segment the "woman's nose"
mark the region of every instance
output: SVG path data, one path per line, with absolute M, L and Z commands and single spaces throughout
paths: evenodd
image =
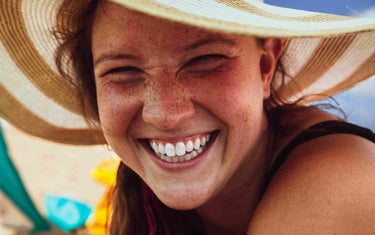
M 170 81 L 170 79 L 155 82 L 147 88 L 146 94 L 144 98 L 144 104 L 142 112 L 142 116 L 144 121 L 155 126 L 160 129 L 172 129 L 176 127 L 183 121 L 193 116 L 194 112 L 194 105 L 190 98 L 190 96 L 187 91 L 182 85 L 175 81 Z

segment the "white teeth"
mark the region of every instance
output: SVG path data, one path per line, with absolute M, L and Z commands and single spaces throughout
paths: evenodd
M 191 154 L 187 154 L 184 156 L 184 160 L 187 161 L 191 159 L 192 157 L 192 155 Z
M 159 143 L 159 144 L 158 148 L 160 153 L 163 154 L 165 154 L 165 149 L 163 144 Z
M 156 153 L 159 153 L 158 147 L 154 141 L 152 144 L 152 147 Z
M 165 147 L 165 151 L 167 155 L 167 156 L 171 157 L 175 156 L 175 149 L 173 145 L 169 143 L 168 144 L 167 143 Z
M 193 146 L 195 150 L 198 150 L 200 147 L 200 141 L 198 137 L 194 142 L 194 145 Z
M 185 155 L 186 151 L 185 150 L 185 144 L 182 142 L 178 142 L 176 145 L 176 155 L 179 156 Z
M 203 152 L 206 146 L 210 139 L 210 134 L 208 134 L 201 138 L 197 138 L 193 141 L 189 140 L 185 143 L 181 141 L 176 144 L 168 143 L 164 144 L 160 143 L 158 144 L 150 140 L 150 146 L 154 151 L 156 155 L 165 161 L 170 162 L 182 162 L 187 161 L 194 158 Z
M 187 152 L 191 152 L 194 148 L 193 142 L 190 140 L 189 140 L 186 145 L 186 150 Z
M 185 154 L 180 156 L 174 156 L 176 155 L 170 156 L 168 155 L 169 149 L 171 149 L 169 145 L 167 144 L 165 148 L 167 153 L 167 155 L 161 154 L 157 154 L 159 157 L 165 161 L 170 162 L 182 162 L 187 161 L 194 158 L 203 152 L 206 147 L 204 146 L 200 147 L 198 150 L 194 150 L 190 153 Z M 171 145 L 173 146 L 172 143 Z M 174 148 L 173 149 L 174 151 Z
M 204 136 L 201 141 L 201 145 L 204 146 L 206 143 L 206 138 Z

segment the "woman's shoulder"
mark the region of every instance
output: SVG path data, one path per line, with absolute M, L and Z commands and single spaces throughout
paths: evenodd
M 375 143 L 356 135 L 340 134 L 331 134 L 310 140 L 294 148 L 274 176 L 267 189 L 253 217 L 249 230 L 250 234 L 288 234 L 333 233 L 344 234 L 353 233 L 364 234 L 375 233 L 375 225 L 372 221 L 375 210 Z M 307 127 L 323 121 L 336 120 L 324 114 L 316 116 L 315 121 L 311 119 L 303 125 Z

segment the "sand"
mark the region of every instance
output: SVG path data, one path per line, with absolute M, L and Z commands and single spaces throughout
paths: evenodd
M 103 146 L 83 147 L 69 145 L 59 144 L 32 137 L 21 132 L 3 121 L 2 122 L 2 128 L 7 144 L 9 153 L 34 203 L 41 214 L 45 216 L 44 199 L 45 194 L 53 194 L 70 197 L 83 202 L 94 207 L 103 195 L 106 189 L 90 177 L 90 172 L 97 164 L 106 159 L 117 157 Z M 11 229 L 7 229 L 0 226 L 0 234 L 25 234 Z M 80 231 L 70 234 L 88 234 L 87 231 Z M 55 229 L 55 232 L 47 234 L 64 234 Z

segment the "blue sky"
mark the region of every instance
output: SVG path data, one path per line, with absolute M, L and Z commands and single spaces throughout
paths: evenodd
M 375 0 L 313 0 L 309 1 L 303 0 L 264 0 L 264 2 L 269 4 L 274 5 L 292 8 L 320 12 L 335 14 L 346 15 L 351 15 L 354 13 L 350 9 L 354 10 L 356 12 L 360 12 L 368 8 L 375 6 Z
M 334 96 L 335 100 L 337 101 L 348 116 L 349 121 L 362 126 L 370 128 L 375 132 L 375 77 L 373 77 L 359 84 L 355 87 Z M 314 0 L 310 1 L 302 0 L 264 0 L 264 2 L 273 5 L 297 9 L 334 14 L 353 16 L 358 16 L 360 15 L 368 17 L 375 17 L 375 0 Z

